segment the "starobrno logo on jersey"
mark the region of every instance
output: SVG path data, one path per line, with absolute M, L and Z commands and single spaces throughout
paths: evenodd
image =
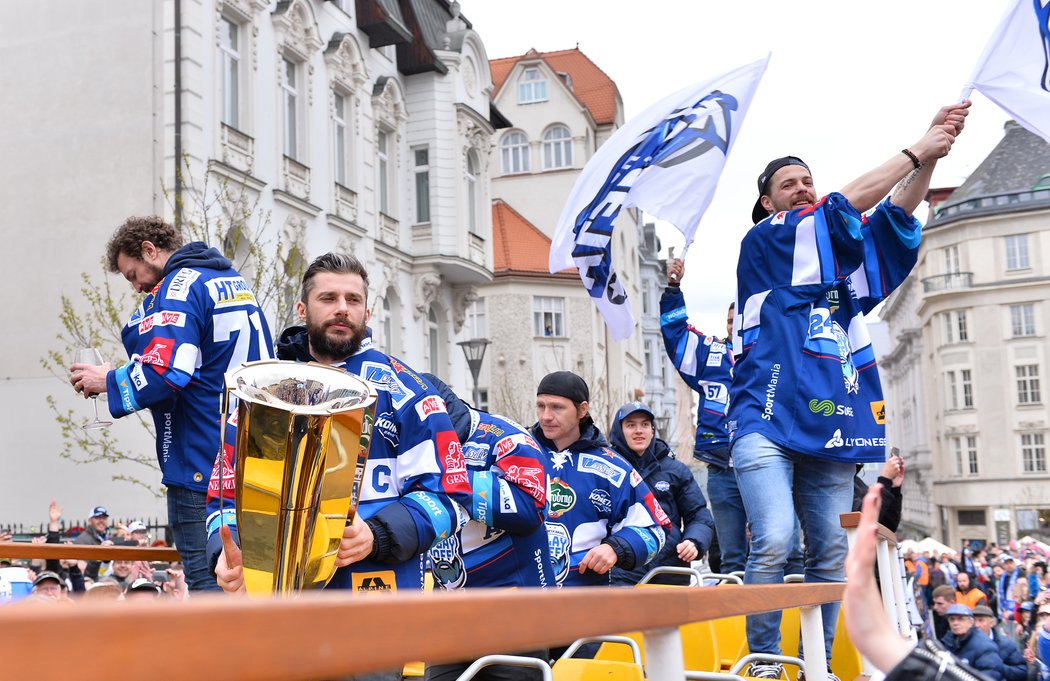
M 558 478 L 554 478 L 550 484 L 549 495 L 548 499 L 549 503 L 549 517 L 556 518 L 566 513 L 574 507 L 576 500 L 576 494 L 572 488 Z

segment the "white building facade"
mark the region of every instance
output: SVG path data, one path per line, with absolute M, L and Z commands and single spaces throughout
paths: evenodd
M 888 386 L 888 438 L 914 454 L 914 478 L 905 490 L 905 523 L 933 534 L 945 543 L 958 547 L 963 540 L 1007 542 L 1028 535 L 1050 539 L 1050 472 L 1046 457 L 1050 414 L 1046 389 L 1050 278 L 1050 145 L 1011 121 L 1001 142 L 966 182 L 935 207 L 935 213 L 926 226 L 917 270 L 888 303 L 882 317 L 888 320 L 897 346 L 882 363 Z
M 488 332 L 496 352 L 492 395 L 504 396 L 492 402 L 493 410 L 532 422 L 535 415 L 521 406 L 533 403 L 538 380 L 551 371 L 572 370 L 584 377 L 591 389 L 590 409 L 600 429 L 605 430 L 618 407 L 627 400 L 646 399 L 648 381 L 644 360 L 642 333 L 637 330 L 626 342 L 615 342 L 576 273 L 547 276 L 545 263 L 562 208 L 580 172 L 600 144 L 623 124 L 623 107 L 616 84 L 578 49 L 544 53 L 535 52 L 493 61 L 494 103 L 511 125 L 496 134 L 490 162 L 493 198 L 503 203 L 493 211 L 508 213 L 516 228 L 498 234 L 496 248 L 506 251 L 496 268 L 494 281 L 480 288 L 492 322 Z M 640 215 L 632 209 L 620 213 L 612 242 L 613 266 L 628 295 L 636 319 L 642 320 L 642 278 L 639 267 Z
M 49 2 L 5 5 L 0 12 L 0 50 L 8 64 L 34 63 L 34 69 L 12 69 L 1 110 L 0 147 L 13 162 L 2 172 L 6 194 L 5 235 L 23 246 L 2 256 L 13 281 L 7 309 L 29 324 L 3 341 L 6 361 L 0 397 L 7 419 L 0 440 L 9 454 L 6 474 L 0 477 L 0 522 L 40 523 L 52 498 L 67 508 L 66 517 L 81 518 L 95 504 L 107 505 L 114 517 L 164 517 L 158 472 L 150 466 L 128 471 L 115 464 L 76 465 L 59 455 L 64 445 L 55 422 L 56 413 L 86 418 L 91 409 L 57 376 L 39 368 L 42 356 L 60 344 L 60 296 L 85 313 L 81 273 L 88 272 L 91 287 L 123 292 L 112 334 L 135 305 L 122 279 L 104 275 L 97 265 L 109 235 L 128 215 L 154 214 L 202 225 L 212 245 L 227 247 L 248 278 L 265 278 L 248 256 L 255 243 L 271 268 L 300 267 L 322 252 L 339 250 L 356 254 L 369 269 L 373 332 L 379 345 L 421 371 L 435 372 L 466 396 L 471 386 L 465 358 L 454 342 L 472 331 L 465 328 L 478 285 L 492 279 L 489 152 L 499 115 L 491 106 L 492 81 L 485 46 L 453 4 L 440 0 L 339 0 L 130 0 L 123 2 Z M 152 456 L 153 438 L 128 417 L 104 433 L 124 447 Z M 275 336 L 290 319 L 298 281 L 269 297 L 268 314 Z M 110 480 L 121 475 L 138 479 L 143 487 Z M 115 361 L 122 360 L 111 337 L 107 342 Z

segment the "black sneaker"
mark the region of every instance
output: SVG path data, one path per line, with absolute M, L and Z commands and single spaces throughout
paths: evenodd
M 752 662 L 749 666 L 745 674 L 747 677 L 763 679 L 781 679 L 783 676 L 783 665 L 778 663 L 758 662 Z
M 830 665 L 827 670 L 827 681 L 841 681 L 834 673 L 833 675 Z M 798 681 L 805 681 L 806 677 L 804 669 L 800 669 L 798 675 Z

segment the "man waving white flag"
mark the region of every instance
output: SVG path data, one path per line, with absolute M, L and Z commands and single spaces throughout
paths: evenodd
M 997 104 L 1028 130 L 1050 141 L 1050 0 L 1012 0 L 1006 13 L 990 38 L 969 82 L 964 91 L 965 95 L 975 88 Z
M 672 94 L 629 121 L 600 147 L 581 172 L 561 214 L 550 252 L 549 267 L 553 273 L 576 265 L 583 282 L 617 340 L 629 338 L 635 324 L 625 291 L 612 268 L 611 246 L 614 221 L 622 208 L 636 206 L 652 216 L 673 223 L 686 237 L 686 248 L 692 242 L 697 226 L 710 203 L 723 167 L 769 59 L 768 55 L 761 60 Z

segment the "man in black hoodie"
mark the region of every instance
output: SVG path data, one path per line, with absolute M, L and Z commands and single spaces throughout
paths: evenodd
M 157 439 L 156 449 L 164 484 L 167 488 L 168 518 L 191 590 L 218 589 L 205 557 L 206 530 L 205 507 L 208 484 L 217 453 L 223 419 L 219 410 L 227 371 L 244 362 L 272 358 L 272 341 L 266 319 L 249 285 L 220 252 L 202 242 L 183 244 L 180 232 L 157 216 L 128 218 L 106 245 L 109 270 L 122 274 L 138 293 L 147 294 L 120 332 L 130 360 L 121 366 L 72 364 L 70 381 L 76 391 L 89 398 L 108 392 L 108 408 L 115 419 L 148 408 L 152 413 Z M 232 425 L 225 430 L 225 451 L 232 451 L 237 431 Z
M 655 436 L 653 412 L 641 402 L 632 402 L 621 406 L 610 429 L 610 443 L 613 449 L 630 462 L 653 491 L 654 495 L 670 521 L 665 542 L 657 556 L 647 565 L 631 569 L 613 568 L 612 580 L 615 585 L 634 585 L 650 570 L 661 566 L 688 567 L 691 562 L 702 557 L 710 545 L 714 534 L 714 522 L 703 494 L 688 467 L 676 459 L 666 442 Z M 686 575 L 664 575 L 653 578 L 652 583 L 689 585 L 690 578 Z

